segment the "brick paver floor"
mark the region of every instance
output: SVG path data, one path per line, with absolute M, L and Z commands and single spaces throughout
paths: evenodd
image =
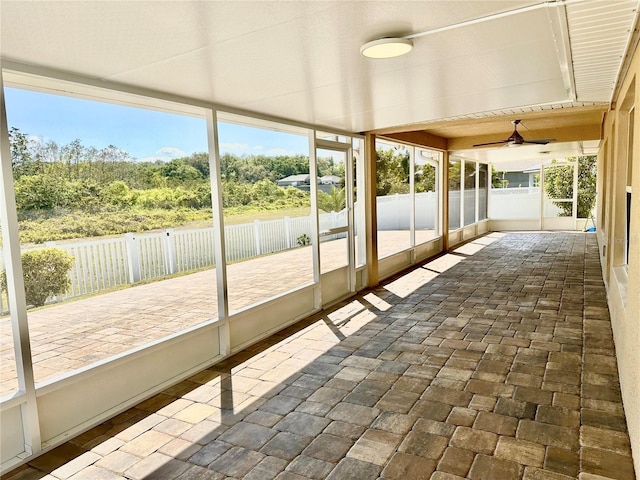
M 512 233 L 488 235 L 327 311 L 310 318 L 174 386 L 7 475 L 10 480 L 40 479 L 299 479 L 362 480 L 374 479 L 571 480 L 635 479 L 620 394 L 610 322 L 594 233 Z

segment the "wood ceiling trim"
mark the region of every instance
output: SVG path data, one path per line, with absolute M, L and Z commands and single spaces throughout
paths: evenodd
M 596 121 L 601 124 L 603 114 L 610 108 L 608 104 L 593 105 L 561 108 L 556 109 L 541 107 L 541 111 L 525 112 L 501 115 L 494 115 L 488 112 L 486 117 L 480 118 L 430 121 L 417 124 L 393 127 L 371 131 L 370 133 L 387 136 L 392 134 L 424 131 L 445 138 L 463 137 L 468 135 L 462 134 L 466 127 L 476 128 L 480 125 L 493 126 L 497 124 L 506 125 L 505 127 L 500 127 L 499 131 L 508 131 L 509 135 L 513 130 L 509 129 L 511 121 L 519 119 L 525 122 L 540 119 L 551 121 L 564 122 L 583 123 L 590 124 Z M 496 131 L 495 126 L 491 130 Z
M 430 133 L 425 131 L 418 131 L 414 132 L 405 132 L 392 134 L 381 136 L 383 138 L 390 139 L 412 144 L 414 145 L 446 151 L 448 148 L 448 143 L 447 139 Z

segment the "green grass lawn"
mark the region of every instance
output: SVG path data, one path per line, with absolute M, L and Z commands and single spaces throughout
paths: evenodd
M 211 227 L 213 222 L 211 210 L 177 209 L 173 210 L 155 209 L 138 209 L 113 212 L 85 213 L 71 213 L 54 217 L 20 221 L 21 244 L 25 245 L 42 244 L 49 241 L 80 241 L 96 237 L 105 238 L 117 236 L 130 232 L 147 232 L 160 231 L 167 228 L 186 229 L 195 229 Z M 242 208 L 225 211 L 225 225 L 251 223 L 256 219 L 264 221 L 293 217 L 309 216 L 310 211 L 309 207 L 292 207 L 279 209 Z
M 297 207 L 278 210 L 248 211 L 229 214 L 224 217 L 225 224 L 231 225 L 234 224 L 250 223 L 257 219 L 263 221 L 281 219 L 285 217 L 301 217 L 310 215 L 310 207 Z

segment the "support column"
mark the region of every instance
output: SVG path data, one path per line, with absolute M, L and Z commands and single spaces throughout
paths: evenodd
M 367 282 L 367 286 L 372 287 L 377 286 L 379 282 L 378 259 L 377 232 L 377 215 L 376 192 L 377 188 L 376 171 L 376 159 L 375 136 L 374 134 L 367 133 L 365 137 L 365 220 L 366 240 Z
M 213 222 L 214 252 L 216 276 L 216 290 L 218 310 L 218 319 L 224 319 L 228 317 L 229 309 L 227 284 L 226 257 L 224 238 L 224 221 L 222 207 L 222 188 L 220 170 L 217 119 L 216 111 L 211 109 L 206 112 L 208 145 Z M 230 355 L 231 345 L 229 326 L 227 321 L 219 326 L 219 350 L 222 356 Z
M 443 165 L 442 186 L 443 184 L 442 193 L 442 218 L 443 250 L 448 251 L 450 242 L 449 239 L 449 152 L 445 150 L 443 157 Z
M 22 408 L 22 417 L 25 445 L 25 455 L 31 455 L 40 452 L 42 448 L 30 342 L 20 245 L 11 158 L 2 73 L 0 67 L 0 223 L 3 235 L 4 265 L 7 281 L 7 293 L 12 329 L 19 391 L 25 393 L 25 402 Z
M 318 309 L 322 308 L 321 267 L 320 244 L 319 231 L 320 233 L 319 218 L 319 213 L 317 205 L 318 192 L 317 175 L 317 144 L 316 146 L 317 135 L 315 130 L 308 131 L 309 159 L 310 191 L 311 212 L 310 215 L 310 223 L 311 243 L 313 263 L 314 299 L 314 309 Z

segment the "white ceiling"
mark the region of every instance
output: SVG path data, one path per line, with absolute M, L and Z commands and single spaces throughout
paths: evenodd
M 220 1 L 30 1 L 0 0 L 0 49 L 3 61 L 39 66 L 196 99 L 314 125 L 358 132 L 453 118 L 472 118 L 530 110 L 538 111 L 556 106 L 609 103 L 636 20 L 638 0 L 492 1 Z M 416 47 L 407 56 L 384 60 L 367 59 L 358 53 L 363 43 L 380 37 L 409 35 L 449 26 L 453 28 L 413 39 Z M 568 149 L 575 153 L 586 146 L 581 142 L 546 146 L 545 151 Z M 508 154 L 497 148 L 497 157 L 518 152 L 540 155 L 540 148 L 519 147 Z M 485 160 L 492 155 L 485 149 L 459 153 Z

